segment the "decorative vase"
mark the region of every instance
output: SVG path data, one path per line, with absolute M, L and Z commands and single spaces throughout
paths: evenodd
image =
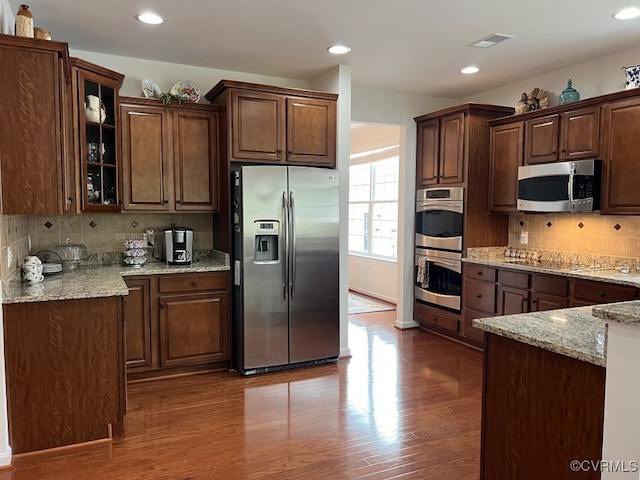
M 87 95 L 86 99 L 85 110 L 85 116 L 86 120 L 97 123 L 101 123 L 105 121 L 106 117 L 106 110 L 104 106 L 98 97 L 93 95 Z
M 32 38 L 34 37 L 34 27 L 33 16 L 29 9 L 28 5 L 22 4 L 16 16 L 16 23 L 15 32 L 17 36 L 27 37 Z
M 559 96 L 559 104 L 566 104 L 575 102 L 580 100 L 579 92 L 572 87 L 572 81 L 570 78 L 567 83 L 567 88 L 565 88 Z
M 622 67 L 625 72 L 626 78 L 625 85 L 625 89 L 630 89 L 640 87 L 640 65 L 634 65 L 636 66 Z

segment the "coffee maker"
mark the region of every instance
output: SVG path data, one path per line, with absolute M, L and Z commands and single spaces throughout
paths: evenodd
M 182 227 L 173 227 L 164 230 L 164 242 L 166 263 L 169 265 L 191 265 L 193 242 L 193 229 Z

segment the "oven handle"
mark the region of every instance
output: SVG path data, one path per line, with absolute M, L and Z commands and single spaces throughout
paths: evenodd
M 416 212 L 429 211 L 434 211 L 441 210 L 453 212 L 463 214 L 463 205 L 459 202 L 440 202 L 436 203 L 430 202 L 417 203 Z
M 415 265 L 418 265 L 418 257 L 423 256 L 427 257 L 427 261 L 436 265 L 447 269 L 452 270 L 458 273 L 461 273 L 461 261 L 441 259 L 436 258 L 424 255 L 415 255 Z

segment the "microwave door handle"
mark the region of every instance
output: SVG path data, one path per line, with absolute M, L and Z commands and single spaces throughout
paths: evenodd
M 568 198 L 569 208 L 573 211 L 575 207 L 574 202 L 574 178 L 576 171 L 575 166 L 572 165 L 570 169 L 569 175 L 568 186 Z

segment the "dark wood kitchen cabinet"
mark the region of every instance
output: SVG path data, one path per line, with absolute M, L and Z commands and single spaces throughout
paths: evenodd
M 113 212 L 120 212 L 119 127 L 119 90 L 124 79 L 124 75 L 78 58 L 71 58 L 72 74 L 74 150 L 75 154 L 72 168 L 77 170 L 75 185 L 76 211 Z M 87 118 L 86 111 L 89 97 L 97 98 L 104 111 L 104 118 Z M 73 204 L 73 197 L 68 197 L 68 201 Z
M 111 425 L 122 421 L 125 408 L 125 390 L 122 318 L 122 297 L 109 297 L 12 304 L 3 305 L 7 400 L 9 423 L 9 440 L 13 454 L 18 454 L 107 438 L 111 436 Z
M 524 161 L 526 165 L 590 158 L 598 158 L 600 143 L 600 106 L 598 105 L 527 120 L 525 124 L 525 147 Z
M 152 366 L 152 339 L 153 331 L 151 317 L 152 313 L 151 302 L 151 277 L 136 277 L 126 277 L 125 279 L 129 292 L 125 302 L 125 310 L 126 364 L 129 369 Z
M 571 285 L 571 291 L 570 300 L 571 306 L 579 306 L 628 301 L 634 300 L 638 298 L 638 290 L 634 287 L 622 285 L 618 285 L 602 282 L 578 279 L 574 279 Z
M 604 121 L 603 134 L 604 138 L 602 191 L 601 198 L 601 213 L 612 214 L 640 214 L 640 188 L 638 188 L 638 179 L 640 179 L 640 162 L 638 162 L 638 138 L 640 138 L 640 98 L 632 98 L 610 103 L 604 107 Z
M 463 296 L 464 300 L 463 305 L 463 312 L 462 335 L 471 342 L 474 342 L 481 345 L 484 341 L 484 331 L 473 327 L 473 319 L 490 317 L 496 315 L 496 289 L 497 269 L 490 267 L 465 263 L 463 266 Z
M 228 147 L 229 159 L 233 161 L 335 167 L 336 163 L 337 95 L 323 92 L 285 88 L 223 80 L 205 95 L 210 102 L 227 105 L 228 114 Z
M 524 122 L 516 122 L 490 128 L 489 201 L 489 211 L 495 213 L 512 213 L 517 212 L 517 189 L 518 167 L 523 165 Z
M 121 129 L 123 184 L 123 210 L 130 211 L 175 212 L 181 211 L 202 212 L 216 212 L 219 208 L 219 174 L 221 127 L 221 107 L 195 104 L 165 105 L 158 100 L 126 97 L 121 99 Z
M 205 273 L 188 273 L 139 277 L 135 276 L 125 277 L 130 292 L 125 312 L 126 316 L 127 373 L 130 380 L 209 370 L 219 371 L 229 369 L 231 356 L 230 297 L 230 275 L 228 271 Z
M 486 122 L 490 119 L 512 114 L 512 108 L 470 103 L 414 118 L 417 124 L 416 189 L 443 185 L 456 185 L 463 186 L 468 183 L 468 178 L 475 170 L 476 162 L 486 165 L 489 132 Z
M 61 215 L 67 207 L 67 198 L 74 194 L 67 190 L 69 177 L 66 170 L 71 153 L 70 134 L 71 97 L 70 70 L 68 47 L 66 43 L 6 35 L 0 35 L 0 82 L 3 92 L 0 96 L 0 110 L 2 114 L 0 125 L 0 172 L 2 196 L 1 208 L 4 215 Z

